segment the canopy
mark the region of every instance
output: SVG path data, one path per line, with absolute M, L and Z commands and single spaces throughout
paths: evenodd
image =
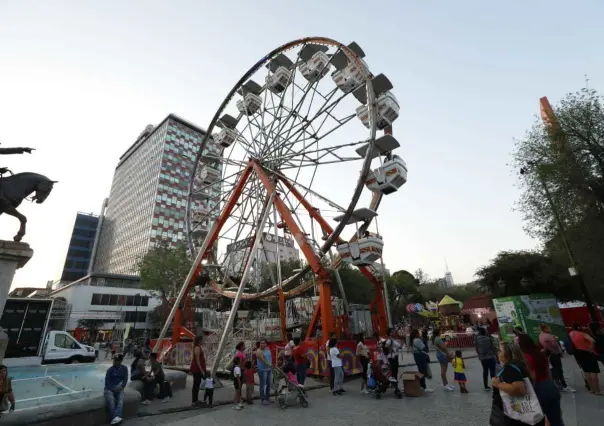
M 481 295 L 472 297 L 465 302 L 463 306 L 464 310 L 487 309 L 491 309 L 493 306 L 491 297 L 488 295 Z
M 459 307 L 459 302 L 455 300 L 451 297 L 447 295 L 445 295 L 438 305 L 439 307 L 443 306 L 454 305 L 458 305 Z

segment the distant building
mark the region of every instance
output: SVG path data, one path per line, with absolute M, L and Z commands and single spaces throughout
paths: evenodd
M 272 264 L 277 263 L 277 250 L 279 253 L 279 258 L 283 261 L 290 261 L 299 260 L 299 252 L 296 248 L 293 238 L 279 236 L 277 241 L 274 234 L 264 232 L 261 246 L 258 249 L 255 259 L 255 265 L 258 272 L 261 268 L 260 264 Z M 253 236 L 227 245 L 226 250 L 227 255 L 225 263 L 230 274 L 237 275 L 243 271 L 244 263 L 248 256 L 248 254 L 253 243 Z
M 186 241 L 185 213 L 188 201 L 188 191 L 191 173 L 200 144 L 206 131 L 170 113 L 158 126 L 149 125 L 119 159 L 103 219 L 93 267 L 91 272 L 109 274 L 137 275 L 137 262 L 160 239 L 169 241 L 171 245 Z M 221 190 L 208 187 L 194 197 L 192 207 L 192 217 L 211 210 L 217 205 Z M 200 161 L 204 163 L 203 183 L 218 182 L 222 172 L 222 163 L 203 156 Z M 212 225 L 206 216 L 205 223 L 197 223 L 197 239 L 203 239 Z M 209 157 L 221 157 L 222 149 L 211 140 L 205 150 Z
M 447 288 L 451 288 L 455 285 L 454 284 L 453 278 L 451 272 L 447 271 L 445 274 L 444 280 L 445 282 L 445 287 Z
M 71 236 L 66 258 L 60 279 L 61 282 L 70 282 L 75 281 L 87 275 L 90 264 L 99 218 L 97 215 L 82 213 L 78 212 L 76 218 Z

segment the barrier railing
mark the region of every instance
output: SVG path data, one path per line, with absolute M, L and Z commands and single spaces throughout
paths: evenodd
M 475 334 L 459 333 L 447 333 L 442 336 L 446 343 L 447 347 L 452 348 L 471 348 L 475 346 Z

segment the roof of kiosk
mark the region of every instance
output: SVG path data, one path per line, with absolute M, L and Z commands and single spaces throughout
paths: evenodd
M 353 223 L 360 222 L 377 217 L 378 215 L 376 211 L 366 208 L 361 208 L 354 211 L 348 219 L 347 224 L 351 224 Z M 339 222 L 343 219 L 344 215 L 340 215 L 334 218 L 335 222 Z
M 372 159 L 385 154 L 388 152 L 392 151 L 400 146 L 399 142 L 391 135 L 385 135 L 381 137 L 376 139 L 373 150 L 371 156 Z M 356 149 L 356 153 L 361 157 L 364 158 L 367 152 L 369 145 L 370 144 L 366 144 Z
M 439 306 L 457 305 L 460 303 L 448 295 L 445 295 L 438 305 Z

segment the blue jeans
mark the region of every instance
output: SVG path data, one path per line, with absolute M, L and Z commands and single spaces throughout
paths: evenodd
M 258 370 L 259 380 L 259 387 L 260 397 L 261 401 L 268 401 L 270 396 L 271 384 L 273 380 L 272 375 L 272 370 Z
M 104 393 L 104 394 L 108 409 L 112 420 L 117 417 L 122 417 L 123 411 L 124 391 L 118 392 L 114 392 L 107 390 Z
M 414 359 L 419 371 L 422 375 L 420 382 L 422 389 L 426 389 L 426 377 L 428 374 L 428 355 L 424 352 L 419 353 L 414 353 Z
M 307 374 L 308 363 L 304 363 L 302 364 L 297 364 L 296 367 L 296 374 L 299 384 L 304 385 Z
M 534 390 L 541 406 L 543 412 L 549 421 L 551 426 L 564 426 L 561 408 L 561 396 L 558 388 L 554 381 L 550 379 L 543 381 L 534 383 Z

